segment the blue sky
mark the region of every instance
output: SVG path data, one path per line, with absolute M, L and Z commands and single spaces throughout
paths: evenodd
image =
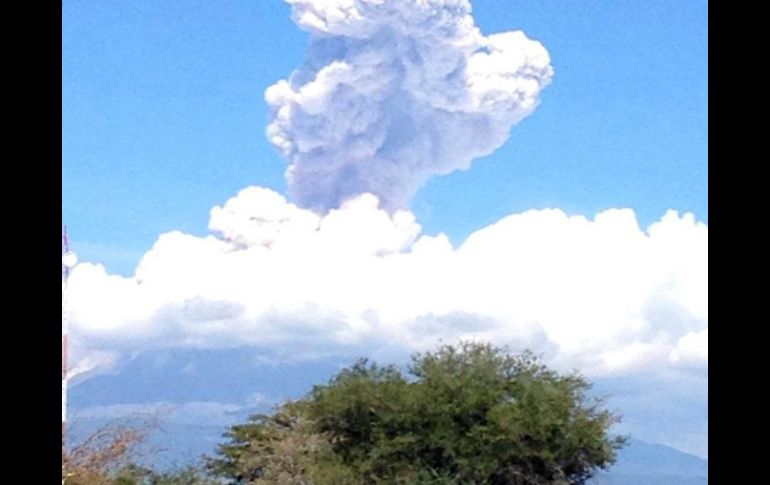
M 527 68 L 540 68 L 536 110 L 525 103 L 479 115 L 492 127 L 514 125 L 506 142 L 492 153 L 475 159 L 470 168 L 431 178 L 416 190 L 385 184 L 380 199 L 414 193 L 403 214 L 379 210 L 376 199 L 355 196 L 328 216 L 287 204 L 307 195 L 308 186 L 286 183 L 287 160 L 264 133 L 278 117 L 265 100 L 265 90 L 302 66 L 304 80 L 334 54 L 360 70 L 356 89 L 371 81 L 355 54 L 370 48 L 374 56 L 388 56 L 391 39 L 365 35 L 353 49 L 336 44 L 308 52 L 311 35 L 291 20 L 291 7 L 280 0 L 67 2 L 62 3 L 62 217 L 80 261 L 71 278 L 73 366 L 83 372 L 73 390 L 73 408 L 96 415 L 171 400 L 178 404 L 216 402 L 223 409 L 254 406 L 253 395 L 281 396 L 280 382 L 253 382 L 233 395 L 233 359 L 243 359 L 245 369 L 288 364 L 299 375 L 318 365 L 331 370 L 358 354 L 403 362 L 407 353 L 457 338 L 485 338 L 517 348 L 532 347 L 560 369 L 579 367 L 626 416 L 623 431 L 707 457 L 708 294 L 707 90 L 707 2 L 633 1 L 475 0 L 472 14 L 483 35 L 520 29 L 547 49 L 550 68 L 532 42 L 520 44 L 529 54 Z M 444 142 L 461 154 L 448 165 L 452 169 L 505 140 L 493 129 L 472 132 L 476 125 L 459 115 L 459 129 L 418 101 L 439 94 L 419 82 L 406 103 L 391 92 L 375 114 L 423 127 L 405 137 L 396 129 L 376 154 L 399 167 L 387 154 L 435 153 Z M 273 108 L 290 105 L 296 110 L 280 128 L 295 144 L 314 143 L 317 129 L 305 130 L 314 110 L 334 121 L 319 126 L 344 126 L 346 101 L 368 113 L 366 101 L 324 89 L 328 98 L 304 99 L 295 92 L 273 94 Z M 518 62 L 510 36 L 498 44 L 484 39 L 506 56 L 466 78 L 483 83 Z M 424 63 L 413 69 L 430 80 L 434 61 L 443 59 L 422 45 Z M 290 160 L 297 167 L 335 162 L 309 153 Z M 181 375 L 190 377 L 178 394 L 165 392 Z M 330 146 L 323 153 L 348 154 L 354 145 Z M 204 374 L 206 383 L 224 379 L 227 385 L 195 387 Z M 419 28 L 395 42 L 421 40 Z M 298 0 L 300 4 L 325 8 L 331 3 Z M 434 151 L 419 152 L 421 142 L 435 143 Z M 407 26 L 412 10 L 397 10 Z
M 285 161 L 263 135 L 268 115 L 263 96 L 265 88 L 289 74 L 301 62 L 309 37 L 290 20 L 290 7 L 281 1 L 231 1 L 224 5 L 201 1 L 139 2 L 63 2 L 62 107 L 63 219 L 82 258 L 105 263 L 111 271 L 128 274 L 161 232 L 177 229 L 203 235 L 211 206 L 222 203 L 246 185 L 256 184 L 284 191 Z M 559 207 L 572 214 L 590 215 L 610 207 L 632 207 L 644 227 L 670 208 L 694 212 L 699 220 L 708 221 L 707 192 L 707 1 L 536 2 L 483 0 L 474 3 L 474 17 L 484 33 L 520 29 L 547 46 L 556 73 L 536 113 L 517 126 L 503 148 L 475 163 L 472 169 L 432 179 L 418 194 L 411 206 L 427 233 L 444 232 L 460 243 L 469 233 L 510 213 L 532 208 Z

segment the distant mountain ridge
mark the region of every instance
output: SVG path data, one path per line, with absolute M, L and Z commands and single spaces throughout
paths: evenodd
M 698 477 L 694 478 L 690 477 L 666 476 L 648 475 L 639 476 L 633 475 L 617 475 L 612 474 L 595 478 L 588 483 L 591 485 L 708 485 L 708 477 Z
M 625 448 L 618 453 L 618 460 L 607 473 L 602 473 L 590 481 L 590 485 L 704 485 L 708 483 L 708 461 L 698 457 L 664 445 L 647 443 L 639 440 L 631 439 Z

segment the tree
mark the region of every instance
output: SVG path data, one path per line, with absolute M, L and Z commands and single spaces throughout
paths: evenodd
M 69 450 L 62 450 L 62 485 L 218 485 L 222 483 L 209 476 L 202 470 L 192 465 L 176 470 L 164 472 L 157 472 L 151 469 L 137 464 L 137 460 L 150 454 L 150 450 L 144 450 L 142 446 L 158 425 L 156 419 L 149 419 L 145 422 L 130 424 L 111 423 L 102 427 Z
M 457 346 L 444 346 L 435 352 L 414 355 L 406 376 L 394 366 L 382 366 L 362 360 L 332 378 L 327 385 L 317 386 L 304 399 L 282 406 L 274 416 L 259 416 L 230 430 L 230 442 L 221 446 L 219 458 L 210 462 L 213 470 L 244 483 L 328 484 L 335 483 L 392 484 L 405 483 L 517 485 L 582 484 L 598 470 L 609 466 L 625 439 L 609 437 L 609 429 L 619 418 L 603 408 L 603 401 L 588 397 L 590 383 L 578 374 L 561 375 L 547 368 L 530 352 L 514 355 L 488 344 L 464 343 Z M 284 481 L 275 478 L 280 470 Z
M 133 464 L 129 464 L 113 475 L 105 484 L 112 485 L 221 485 L 221 482 L 209 477 L 195 466 L 191 465 L 177 470 L 164 472 L 157 472 L 149 468 Z
M 308 485 L 316 483 L 332 483 L 342 485 L 354 485 L 360 483 L 347 467 L 342 466 L 332 452 L 328 436 L 316 431 L 316 427 L 310 422 L 306 401 L 286 402 L 272 415 L 259 414 L 251 417 L 249 423 L 234 426 L 225 434 L 229 442 L 219 447 L 219 458 L 209 460 L 208 466 L 215 474 L 229 478 L 236 483 L 267 483 L 281 485 Z
M 112 483 L 112 476 L 120 469 L 129 466 L 136 457 L 141 447 L 155 423 L 149 421 L 137 426 L 130 426 L 113 423 L 106 425 L 90 435 L 70 450 L 62 450 L 62 483 L 68 485 L 103 485 Z

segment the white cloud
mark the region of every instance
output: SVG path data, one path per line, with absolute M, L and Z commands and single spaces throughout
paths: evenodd
M 212 211 L 210 226 L 214 234 L 201 238 L 178 232 L 164 233 L 142 259 L 133 278 L 109 275 L 102 266 L 83 262 L 73 269 L 70 284 L 74 368 L 93 355 L 175 346 L 221 347 L 251 345 L 268 352 L 283 349 L 296 356 L 379 347 L 418 350 L 458 338 L 484 339 L 545 352 L 556 365 L 575 366 L 594 375 L 634 372 L 662 364 L 707 366 L 708 289 L 708 227 L 691 216 L 669 212 L 645 231 L 639 228 L 632 210 L 609 209 L 592 218 L 569 216 L 557 209 L 527 211 L 509 216 L 474 233 L 456 249 L 445 235 L 423 236 L 410 211 L 387 212 L 377 207 L 377 198 L 364 194 L 321 216 L 295 206 L 267 189 L 252 187 Z
M 675 363 L 679 363 L 701 365 L 707 364 L 708 360 L 708 328 L 695 332 L 690 332 L 678 339 L 675 348 L 671 351 L 670 356 L 671 361 Z
M 69 368 L 67 374 L 68 380 L 74 383 L 78 381 L 81 376 L 85 377 L 86 375 L 93 376 L 95 372 L 107 369 L 114 365 L 118 359 L 118 353 L 111 351 L 88 349 L 80 349 L 76 345 L 74 355 L 79 356 L 75 365 Z
M 334 208 L 353 195 L 373 192 L 388 210 L 402 208 L 422 184 L 431 177 L 469 168 L 473 159 L 491 153 L 505 142 L 512 126 L 533 112 L 539 102 L 539 92 L 550 83 L 553 73 L 547 49 L 520 31 L 483 36 L 475 25 L 468 0 L 289 0 L 295 22 L 312 35 L 305 63 L 290 76 L 267 89 L 264 97 L 272 109 L 272 120 L 267 129 L 268 138 L 291 162 L 286 174 L 290 191 L 301 206 L 322 209 Z

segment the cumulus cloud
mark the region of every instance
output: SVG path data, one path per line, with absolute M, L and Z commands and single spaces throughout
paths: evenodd
M 321 216 L 288 202 L 284 197 L 265 188 L 250 187 L 211 212 L 210 235 L 198 237 L 178 232 L 163 234 L 140 262 L 133 277 L 109 275 L 101 264 L 82 263 L 75 267 L 69 280 L 75 363 L 95 352 L 127 352 L 139 349 L 175 346 L 221 347 L 251 345 L 269 352 L 287 348 L 298 358 L 349 349 L 385 347 L 409 351 L 429 349 L 440 340 L 481 339 L 544 351 L 557 365 L 574 366 L 595 374 L 631 372 L 668 361 L 670 365 L 707 366 L 708 227 L 691 216 L 670 211 L 644 231 L 639 227 L 632 209 L 609 209 L 591 218 L 567 215 L 559 209 L 535 210 L 511 215 L 475 232 L 456 248 L 445 235 L 424 235 L 412 212 L 401 210 L 391 213 L 381 207 L 376 196 L 364 193 Z
M 261 360 L 303 360 L 331 354 L 358 354 L 382 358 L 435 348 L 440 341 L 480 340 L 540 351 L 559 369 L 577 368 L 592 377 L 640 375 L 653 369 L 657 385 L 669 375 L 688 377 L 666 388 L 684 390 L 683 382 L 704 382 L 708 364 L 708 228 L 691 214 L 667 213 L 648 228 L 640 228 L 632 209 L 608 209 L 588 218 L 550 209 L 513 214 L 475 232 L 457 247 L 443 234 L 426 236 L 406 204 L 430 177 L 470 168 L 473 159 L 490 154 L 505 142 L 512 127 L 535 110 L 554 73 L 545 47 L 518 31 L 483 35 L 474 23 L 469 0 L 288 0 L 296 24 L 311 34 L 305 62 L 287 78 L 268 88 L 264 95 L 272 113 L 266 136 L 290 162 L 286 172 L 290 199 L 265 188 L 250 187 L 211 211 L 208 236 L 200 237 L 175 231 L 161 235 L 130 277 L 110 275 L 102 265 L 85 262 L 75 266 L 69 279 L 71 376 L 82 379 L 108 369 L 125 356 L 152 349 L 183 347 L 224 348 L 252 346 Z M 230 424 L 243 405 L 206 402 L 175 404 L 162 402 L 82 408 L 80 418 L 99 419 L 130 415 L 165 414 L 176 424 L 208 423 Z
M 272 109 L 272 120 L 267 129 L 268 138 L 290 161 L 286 174 L 290 192 L 300 206 L 324 210 L 338 207 L 346 198 L 363 193 L 374 193 L 388 211 L 403 208 L 421 185 L 432 176 L 469 168 L 474 158 L 490 154 L 505 142 L 512 126 L 533 112 L 539 102 L 539 92 L 549 84 L 553 74 L 548 52 L 539 42 L 531 40 L 522 32 L 506 32 L 484 36 L 475 25 L 469 0 L 286 0 L 291 4 L 294 22 L 312 35 L 305 62 L 288 78 L 268 88 L 264 97 Z
M 678 339 L 677 344 L 670 354 L 670 359 L 675 363 L 682 363 L 698 365 L 705 365 L 708 361 L 708 327 L 702 330 L 695 332 L 690 332 Z

